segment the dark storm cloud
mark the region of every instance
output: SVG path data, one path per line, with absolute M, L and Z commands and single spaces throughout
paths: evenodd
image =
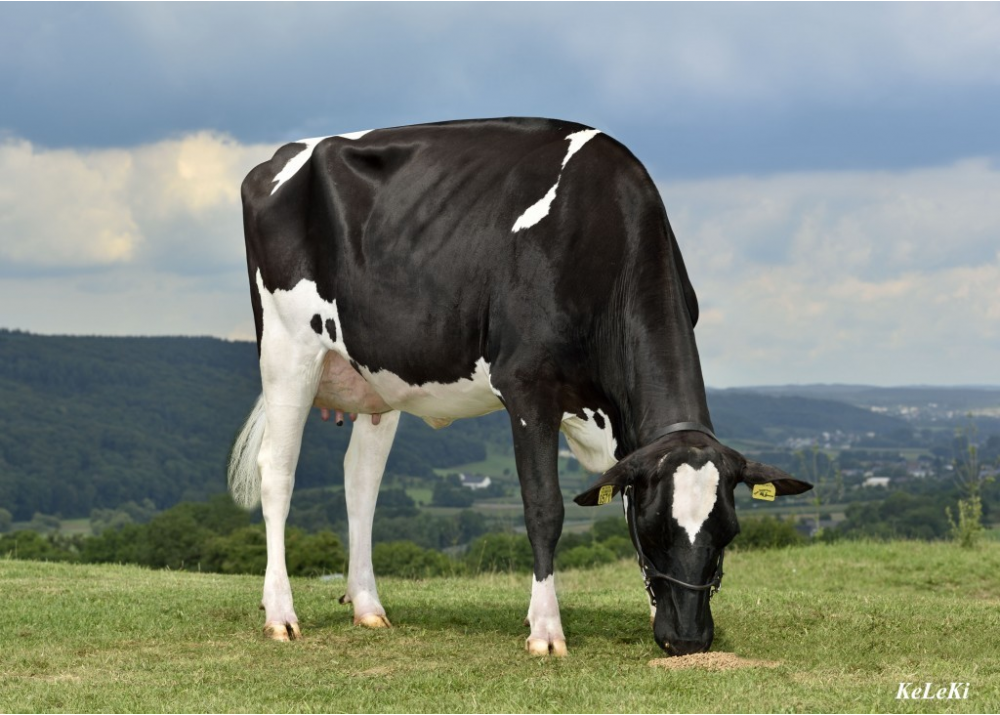
M 718 6 L 600 4 L 432 5 L 368 4 L 169 4 L 7 5 L 0 9 L 0 92 L 5 98 L 0 129 L 44 146 L 131 146 L 202 129 L 224 132 L 243 142 L 273 142 L 329 133 L 450 118 L 519 114 L 567 117 L 601 127 L 641 153 L 658 177 L 677 178 L 809 169 L 899 168 L 935 164 L 962 157 L 1000 154 L 1000 94 L 997 76 L 987 69 L 1000 63 L 998 7 Z

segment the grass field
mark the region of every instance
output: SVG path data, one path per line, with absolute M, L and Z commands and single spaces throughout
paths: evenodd
M 1000 701 L 1000 542 L 966 553 L 951 544 L 894 543 L 817 545 L 784 551 L 733 553 L 726 558 L 726 585 L 713 601 L 717 627 L 715 650 L 781 663 L 778 667 L 723 671 L 654 669 L 647 662 L 662 655 L 653 640 L 635 563 L 560 574 L 558 580 L 570 655 L 565 659 L 534 659 L 523 652 L 529 577 L 504 574 L 476 578 L 381 581 L 383 598 L 395 627 L 382 632 L 351 627 L 348 607 L 336 604 L 344 581 L 295 580 L 293 584 L 305 639 L 288 644 L 265 642 L 260 635 L 259 578 L 142 570 L 138 568 L 0 561 L 5 626 L 0 632 L 0 712 L 49 712 L 496 712 L 998 712 Z M 968 700 L 896 700 L 899 682 L 947 684 L 969 682 Z

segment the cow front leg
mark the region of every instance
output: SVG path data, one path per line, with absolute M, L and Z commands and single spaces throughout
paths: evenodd
M 383 413 L 378 423 L 363 416 L 353 425 L 350 443 L 344 459 L 345 483 L 345 494 L 349 524 L 349 560 L 347 592 L 340 602 L 354 604 L 354 624 L 372 628 L 391 626 L 378 596 L 372 564 L 372 524 L 379 489 L 385 466 L 399 422 L 399 411 Z
M 558 416 L 508 398 L 507 404 L 511 419 L 516 462 L 524 507 L 525 524 L 534 555 L 533 581 L 527 619 L 530 630 L 525 647 L 531 654 L 565 656 L 567 652 L 554 581 L 554 553 L 563 526 L 564 510 L 562 496 L 558 481 Z

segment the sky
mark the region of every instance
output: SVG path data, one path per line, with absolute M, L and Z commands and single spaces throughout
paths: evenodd
M 713 387 L 811 383 L 1000 385 L 1000 12 L 998 3 L 948 4 L 600 4 L 310 4 L 2 3 L 0 12 L 0 327 L 45 334 L 253 336 L 239 200 L 241 178 L 285 141 L 373 128 L 461 118 L 522 115 L 557 117 L 595 126 L 626 144 L 645 164 L 660 190 L 703 310 L 696 333 L 706 380 Z

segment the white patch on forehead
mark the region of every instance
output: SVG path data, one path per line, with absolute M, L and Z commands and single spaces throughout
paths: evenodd
M 673 498 L 672 515 L 679 525 L 685 529 L 692 545 L 697 535 L 715 506 L 720 475 L 714 463 L 708 462 L 697 470 L 688 464 L 681 465 L 675 472 L 673 482 Z
M 300 140 L 295 143 L 305 145 L 302 151 L 295 155 L 273 179 L 275 184 L 270 195 L 272 195 L 307 163 L 318 144 L 328 137 L 317 137 Z M 337 135 L 338 137 L 350 140 L 359 139 L 372 130 L 361 131 Z
M 562 161 L 559 174 L 555 183 L 541 199 L 527 209 L 516 221 L 512 228 L 513 233 L 534 226 L 548 215 L 553 202 L 561 179 L 562 173 L 570 159 L 574 155 L 592 138 L 601 133 L 598 129 L 587 129 L 568 135 L 565 139 L 569 141 L 570 145 Z

